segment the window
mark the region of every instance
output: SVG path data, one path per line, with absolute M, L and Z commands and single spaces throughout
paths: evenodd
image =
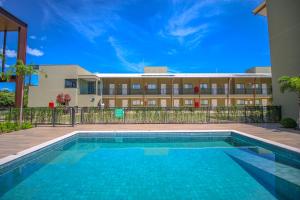
M 236 89 L 243 89 L 244 88 L 244 84 L 236 84 Z
M 236 104 L 239 105 L 244 105 L 245 104 L 245 100 L 242 100 L 238 99 L 237 101 L 236 99 Z
M 136 83 L 132 84 L 132 89 L 141 89 L 141 87 L 139 83 Z
M 258 84 L 252 84 L 252 88 L 259 89 L 260 87 L 260 85 Z
M 180 105 L 179 99 L 174 99 L 173 104 L 174 107 L 179 107 Z
M 163 107 L 167 107 L 167 103 L 166 99 L 161 99 L 161 103 L 160 106 Z
M 77 88 L 77 79 L 65 79 L 65 88 Z
M 255 105 L 260 105 L 260 100 L 258 99 L 255 100 Z
M 148 106 L 155 106 L 156 104 L 156 100 L 148 100 Z
M 184 102 L 185 105 L 190 106 L 193 104 L 193 100 L 191 99 L 185 99 Z
M 201 100 L 201 105 L 204 106 L 208 106 L 208 100 Z
M 156 89 L 156 84 L 148 84 L 147 88 L 150 89 Z
M 139 100 L 132 100 L 132 105 L 135 106 L 140 106 L 141 105 L 141 101 Z
M 109 100 L 109 107 L 115 107 L 115 100 Z
M 94 81 L 88 81 L 88 94 L 95 94 L 96 90 L 96 82 Z
M 204 83 L 201 83 L 200 86 L 201 89 L 207 89 L 208 88 L 208 84 Z
M 193 87 L 193 85 L 191 84 L 184 84 L 184 89 L 192 89 Z

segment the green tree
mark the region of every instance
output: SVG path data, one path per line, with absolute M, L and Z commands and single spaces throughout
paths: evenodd
M 15 101 L 15 97 L 14 93 L 7 90 L 2 90 L 4 91 L 0 91 L 0 107 L 10 107 L 14 106 Z
M 26 76 L 30 76 L 33 74 L 39 73 L 38 72 L 38 71 L 33 69 L 33 66 L 31 65 L 25 65 L 22 60 L 17 60 L 17 63 L 9 68 L 5 74 L 6 77 L 9 77 L 14 74 L 23 78 L 24 84 Z M 19 118 L 20 120 L 20 124 L 22 124 L 23 107 L 24 105 L 24 88 L 22 88 L 23 92 L 22 90 L 21 96 L 22 100 L 22 104 L 20 108 L 20 113 Z
M 297 94 L 298 98 L 298 128 L 300 128 L 300 76 L 291 77 L 287 76 L 283 76 L 279 78 L 280 89 L 283 94 L 286 91 L 293 92 Z

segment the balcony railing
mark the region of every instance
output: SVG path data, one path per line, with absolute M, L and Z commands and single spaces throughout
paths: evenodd
M 227 89 L 223 87 L 215 88 L 201 88 L 197 89 L 193 88 L 188 88 L 190 89 L 179 87 L 181 88 L 172 88 L 171 86 L 167 86 L 167 88 L 145 89 L 120 88 L 114 88 L 116 89 L 108 88 L 104 88 L 103 91 L 103 95 L 175 95 L 173 96 L 180 95 L 226 95 L 228 94 L 228 90 Z M 229 94 L 231 95 L 254 95 L 252 94 L 261 95 L 270 95 L 272 91 L 273 90 L 269 87 L 270 88 L 241 88 L 239 89 L 235 88 L 231 88 Z

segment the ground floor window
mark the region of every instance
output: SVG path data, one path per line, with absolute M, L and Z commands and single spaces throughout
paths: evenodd
M 148 100 L 148 106 L 156 106 L 156 100 Z
M 236 102 L 237 105 L 244 105 L 245 104 L 245 100 L 237 99 Z
M 262 104 L 263 106 L 267 106 L 268 104 L 268 100 L 266 99 L 262 99 Z
M 208 106 L 208 100 L 204 99 L 202 100 L 201 101 L 201 106 Z
M 192 106 L 193 104 L 193 100 L 191 99 L 185 99 L 184 101 L 184 105 L 187 106 Z
M 140 106 L 141 104 L 141 100 L 132 100 L 132 105 L 135 106 Z
M 115 107 L 115 100 L 109 100 L 109 105 L 110 109 L 111 107 Z
M 167 107 L 167 103 L 166 99 L 161 99 L 161 101 L 160 106 L 163 107 Z
M 179 99 L 174 99 L 173 104 L 174 107 L 179 107 L 180 106 Z
M 260 105 L 260 100 L 258 99 L 255 100 L 255 105 Z
M 128 100 L 127 99 L 123 99 L 122 102 L 122 107 L 126 108 L 127 106 L 128 108 Z

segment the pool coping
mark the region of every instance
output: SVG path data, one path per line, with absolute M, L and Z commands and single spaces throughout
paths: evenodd
M 223 130 L 155 130 L 151 131 L 147 130 L 132 130 L 120 131 L 116 130 L 106 131 L 74 131 L 72 132 L 56 138 L 40 144 L 24 150 L 12 155 L 10 155 L 0 159 L 0 166 L 2 166 L 29 154 L 35 152 L 53 144 L 81 133 L 93 134 L 94 133 L 116 133 L 114 134 L 123 133 L 176 133 L 209 133 L 214 132 L 214 133 L 218 132 L 220 133 L 225 132 L 236 133 L 242 136 L 243 136 L 265 143 L 287 150 L 291 151 L 300 155 L 300 149 L 298 148 L 292 147 L 288 145 L 282 144 L 281 143 L 266 139 L 246 133 L 232 129 L 232 130 L 225 129 Z

